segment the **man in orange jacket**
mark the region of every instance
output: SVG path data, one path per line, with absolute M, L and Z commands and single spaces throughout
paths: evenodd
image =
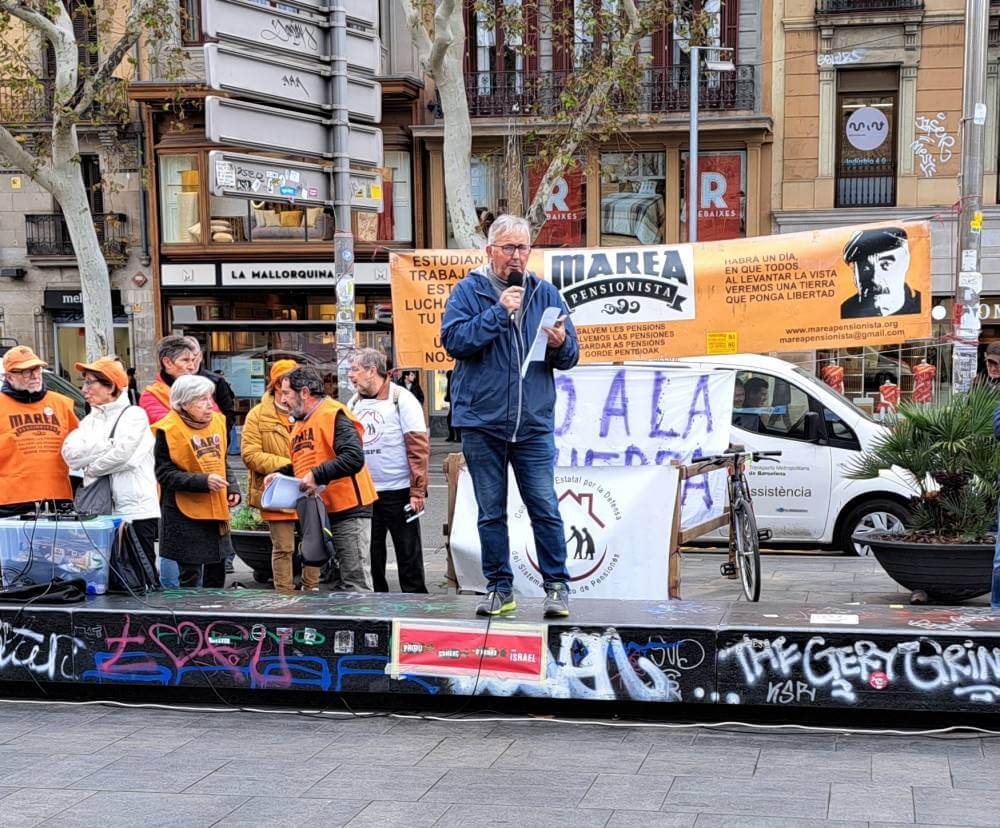
M 301 367 L 282 377 L 280 386 L 284 406 L 296 420 L 291 435 L 290 451 L 294 475 L 301 480 L 300 488 L 306 493 L 317 492 L 327 506 L 333 542 L 340 566 L 339 580 L 333 588 L 348 591 L 373 591 L 370 571 L 371 505 L 378 497 L 370 474 L 365 465 L 361 423 L 343 404 L 327 396 L 322 378 L 314 369 Z M 308 575 L 303 569 L 303 582 L 312 581 Z
M 3 362 L 5 376 L 0 392 L 0 511 L 0 518 L 30 512 L 41 502 L 66 503 L 73 499 L 68 467 L 62 457 L 61 449 L 67 435 L 78 427 L 78 422 L 71 399 L 46 389 L 42 368 L 47 365 L 28 346 L 14 346 L 4 355 Z

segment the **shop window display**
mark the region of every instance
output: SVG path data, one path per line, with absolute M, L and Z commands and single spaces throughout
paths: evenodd
M 621 246 L 662 244 L 664 240 L 665 200 L 665 159 L 663 153 L 645 152 L 641 153 L 602 153 L 600 158 L 601 180 L 601 246 Z
M 199 207 L 200 177 L 197 155 L 161 155 L 159 159 L 160 207 L 160 218 L 163 243 L 197 243 L 198 239 L 191 234 L 191 227 L 200 230 L 200 211 Z

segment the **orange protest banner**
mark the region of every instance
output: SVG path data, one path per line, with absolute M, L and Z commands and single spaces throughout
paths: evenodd
M 930 228 L 927 222 L 896 222 L 690 245 L 534 250 L 527 268 L 556 284 L 569 308 L 581 342 L 581 362 L 642 360 L 743 352 L 775 352 L 899 342 L 930 337 L 931 273 Z M 397 365 L 449 368 L 452 362 L 440 345 L 440 326 L 449 290 L 469 271 L 486 260 L 480 251 L 422 251 L 391 256 L 391 268 Z

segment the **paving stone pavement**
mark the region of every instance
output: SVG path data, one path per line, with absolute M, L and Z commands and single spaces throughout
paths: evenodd
M 995 759 L 1000 741 L 988 738 L 746 732 L 738 727 L 669 729 L 617 722 L 614 726 L 490 716 L 489 721 L 327 717 L 196 709 L 185 711 L 0 701 L 0 724 L 13 727 L 0 734 L 0 826 L 74 826 L 100 828 L 123 826 L 345 826 L 458 828 L 469 825 L 560 826 L 799 828 L 908 825 L 995 826 L 1000 806 Z M 38 735 L 25 748 L 21 732 Z

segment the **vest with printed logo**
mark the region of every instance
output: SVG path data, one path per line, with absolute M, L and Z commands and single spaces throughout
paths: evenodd
M 50 391 L 38 402 L 20 402 L 0 392 L 0 505 L 51 500 L 71 500 L 73 496 L 68 467 L 61 455 L 61 448 L 68 434 L 79 425 L 70 399 L 60 394 Z
M 166 437 L 171 458 L 178 467 L 187 472 L 197 474 L 216 474 L 226 478 L 226 460 L 227 446 L 225 418 L 217 412 L 213 412 L 210 424 L 203 429 L 193 429 L 184 422 L 176 411 L 172 412 L 151 427 L 155 430 L 162 431 Z M 211 492 L 174 492 L 176 503 L 182 513 L 191 519 L 226 521 L 230 519 L 227 489 Z
M 341 411 L 351 421 L 363 444 L 363 425 L 341 402 L 326 397 L 306 419 L 295 423 L 291 435 L 291 457 L 295 476 L 301 478 L 315 468 L 336 458 L 334 446 L 336 417 Z M 327 507 L 328 512 L 335 513 L 369 505 L 379 498 L 367 466 L 354 475 L 330 481 L 320 495 Z

